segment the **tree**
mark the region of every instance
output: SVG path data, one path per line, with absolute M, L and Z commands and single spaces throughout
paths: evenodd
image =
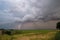
M 59 29 L 60 29 L 60 22 L 58 22 L 56 28 Z
M 10 35 L 12 35 L 11 31 L 6 31 L 5 34 Z

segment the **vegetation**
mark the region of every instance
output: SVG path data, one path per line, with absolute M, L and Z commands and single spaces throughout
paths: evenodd
M 59 23 L 58 21 L 57 26 L 57 27 L 55 28 L 60 29 L 60 21 Z
M 5 31 L 4 35 L 0 35 L 0 40 L 60 40 L 60 30 L 3 30 Z M 9 34 L 9 32 L 10 32 L 10 33 Z

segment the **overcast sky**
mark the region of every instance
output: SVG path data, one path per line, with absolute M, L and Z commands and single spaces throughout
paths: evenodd
M 8 22 L 15 21 L 19 21 L 24 20 L 22 21 L 30 20 L 34 20 L 40 18 L 51 19 L 52 17 L 56 18 L 60 17 L 60 0 L 0 0 L 0 22 Z
M 0 0 L 0 23 L 6 23 L 16 21 L 20 21 L 33 20 L 40 18 L 51 19 L 52 17 L 55 18 L 60 18 L 60 0 Z

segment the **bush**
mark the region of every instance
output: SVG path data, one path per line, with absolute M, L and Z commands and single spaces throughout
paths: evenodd
M 10 35 L 12 35 L 11 31 L 6 31 L 5 34 Z
M 60 31 L 57 31 L 56 35 L 55 36 L 55 40 L 60 40 Z
M 60 29 L 60 22 L 58 22 L 56 28 L 59 29 Z

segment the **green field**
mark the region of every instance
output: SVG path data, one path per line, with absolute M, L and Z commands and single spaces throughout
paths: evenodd
M 6 35 L 8 34 L 0 35 L 0 40 L 60 40 L 60 30 L 12 30 L 14 31 L 10 30 L 14 33 L 11 35 Z

